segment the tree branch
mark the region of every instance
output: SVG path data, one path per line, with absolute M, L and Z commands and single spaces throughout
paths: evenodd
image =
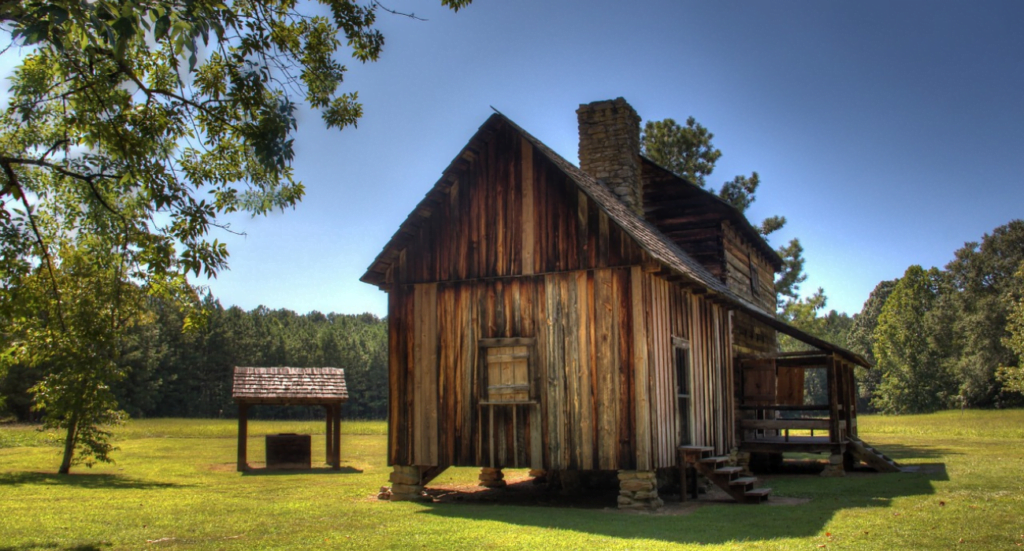
M 419 21 L 427 21 L 427 19 L 416 16 L 414 13 L 406 13 L 397 11 L 389 8 L 383 5 L 379 1 L 373 0 L 372 5 L 392 14 L 407 17 Z
M 10 163 L 0 160 L 0 164 L 9 180 L 5 190 L 12 187 L 17 190 L 17 194 L 23 204 L 41 254 L 45 261 L 50 278 L 51 286 L 55 298 L 57 314 L 62 330 L 66 332 L 67 328 L 63 314 L 62 299 L 55 275 L 51 256 L 33 215 L 25 193 L 18 181 L 17 175 Z

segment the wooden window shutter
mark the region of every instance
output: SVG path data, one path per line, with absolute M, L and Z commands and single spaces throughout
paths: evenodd
M 528 346 L 495 346 L 486 348 L 486 360 L 487 372 L 485 401 L 490 402 L 525 402 L 530 400 L 530 372 L 529 368 L 530 350 Z

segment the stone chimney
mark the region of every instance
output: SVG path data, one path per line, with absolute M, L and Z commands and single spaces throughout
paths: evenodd
M 577 111 L 579 131 L 579 160 L 581 169 L 610 190 L 628 207 L 640 216 L 644 217 L 640 156 L 640 118 L 636 112 L 622 97 L 581 105 Z

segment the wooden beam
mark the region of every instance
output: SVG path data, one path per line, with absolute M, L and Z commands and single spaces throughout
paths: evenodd
M 521 142 L 521 190 L 522 216 L 521 257 L 523 275 L 530 275 L 535 273 L 535 252 L 536 248 L 534 190 L 533 157 L 533 150 L 528 140 L 524 137 Z
M 829 429 L 830 421 L 827 419 L 782 419 L 768 420 L 742 419 L 740 423 L 741 428 L 756 430 L 783 430 L 787 429 L 794 430 Z

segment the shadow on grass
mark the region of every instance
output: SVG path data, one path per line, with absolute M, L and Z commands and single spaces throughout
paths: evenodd
M 26 551 L 30 549 L 60 549 L 64 551 L 100 551 L 103 549 L 111 547 L 111 544 L 103 542 L 96 544 L 87 544 L 68 546 L 54 543 L 44 544 L 37 544 L 39 543 L 21 545 L 14 547 L 0 547 L 0 551 Z
M 589 534 L 628 539 L 651 539 L 680 544 L 708 544 L 813 537 L 819 534 L 837 512 L 845 509 L 889 507 L 894 498 L 934 494 L 933 482 L 948 479 L 944 464 L 916 465 L 916 471 L 889 474 L 855 473 L 839 478 L 799 475 L 775 475 L 767 478 L 764 484 L 776 490 L 765 506 L 745 505 L 726 499 L 709 500 L 705 497 L 684 503 L 673 502 L 671 496 L 664 496 L 667 505 L 657 513 L 618 512 L 614 493 L 593 494 L 590 503 L 566 501 L 553 493 L 535 488 L 536 499 L 529 501 L 531 481 L 512 484 L 504 490 L 466 491 L 464 496 L 448 494 L 441 502 L 428 503 L 422 514 L 440 517 L 493 521 L 533 528 L 576 531 Z
M 78 473 L 65 475 L 51 473 L 29 472 L 9 472 L 0 474 L 0 486 L 37 485 L 52 484 L 93 489 L 153 489 L 183 487 L 188 485 L 142 480 L 111 474 Z
M 242 476 L 268 476 L 291 475 L 303 475 L 314 474 L 318 475 L 329 474 L 358 474 L 364 471 L 353 467 L 343 466 L 338 469 L 334 469 L 330 467 L 321 467 L 306 469 L 284 469 L 250 468 L 246 471 L 242 472 Z
M 938 459 L 944 456 L 962 455 L 962 453 L 944 448 L 938 447 L 909 446 L 900 444 L 886 444 L 875 447 L 898 462 L 902 460 L 913 458 L 924 459 Z

